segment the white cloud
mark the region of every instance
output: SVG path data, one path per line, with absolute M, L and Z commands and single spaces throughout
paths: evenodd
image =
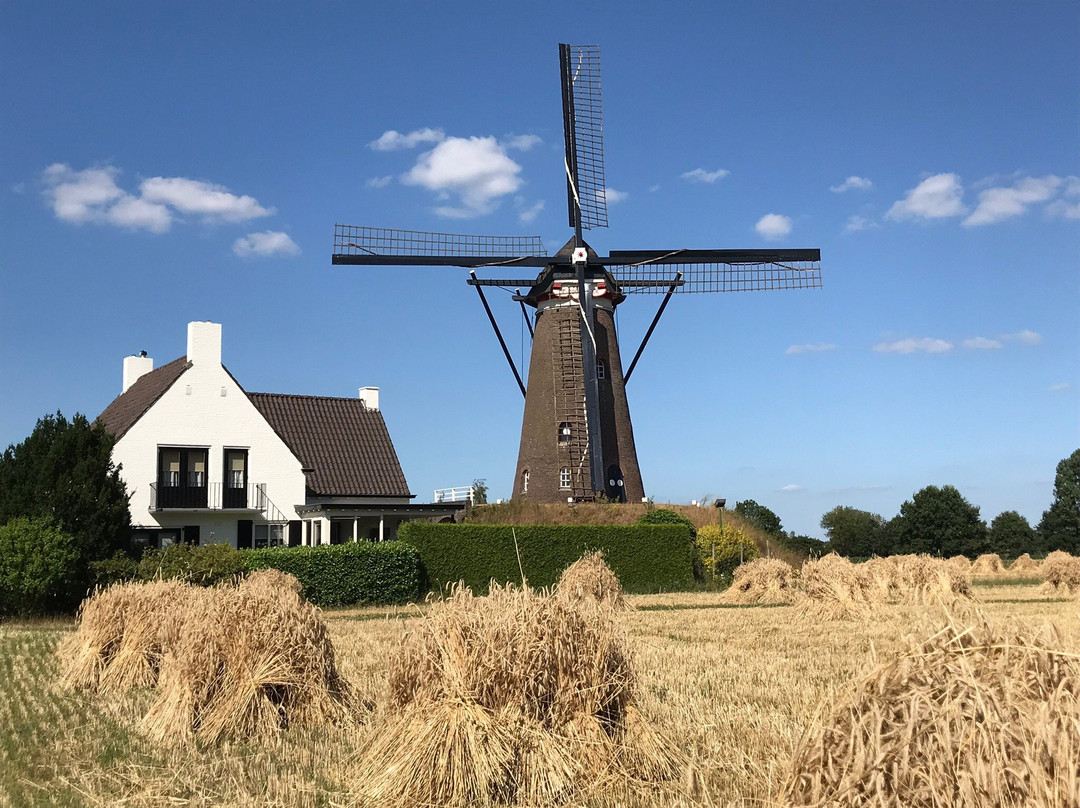
M 655 184 L 649 187 L 651 188 L 649 188 L 650 194 L 659 190 L 661 186 L 659 184 Z
M 285 232 L 268 231 L 252 233 L 235 241 L 233 245 L 233 252 L 242 258 L 257 257 L 264 257 L 276 255 L 296 255 L 300 253 L 300 248 Z
M 468 138 L 448 137 L 430 151 L 420 155 L 415 165 L 402 178 L 402 183 L 421 186 L 438 193 L 442 200 L 456 194 L 461 202 L 461 206 L 443 206 L 435 209 L 438 215 L 450 218 L 470 218 L 493 211 L 499 197 L 515 192 L 521 185 L 520 173 L 521 167 L 509 157 L 493 137 L 474 137 Z
M 797 484 L 789 484 L 784 486 L 780 490 L 783 492 L 792 493 L 806 491 L 805 487 Z
M 979 206 L 961 223 L 965 226 L 977 226 L 996 223 L 1000 221 L 1022 215 L 1030 205 L 1047 201 L 1053 196 L 1062 183 L 1062 178 L 1052 175 L 1040 178 L 1026 177 L 1019 180 L 1010 187 L 993 187 L 979 192 Z
M 829 190 L 834 193 L 844 193 L 848 191 L 855 190 L 863 191 L 872 189 L 873 184 L 869 179 L 853 175 L 848 177 L 840 185 L 830 186 Z
M 896 353 L 904 355 L 919 352 L 934 354 L 942 354 L 951 350 L 953 346 L 949 341 L 933 338 L 905 338 L 894 342 L 880 343 L 874 346 L 874 351 L 886 353 Z
M 790 355 L 794 355 L 808 353 L 818 353 L 833 350 L 838 346 L 831 343 L 810 343 L 812 344 L 791 345 L 786 349 L 785 354 Z
M 979 336 L 963 340 L 962 345 L 964 348 L 977 350 L 998 349 L 1004 347 L 1000 341 Z
M 606 202 L 609 204 L 616 204 L 625 200 L 629 196 L 628 192 L 621 191 L 611 188 L 605 188 L 604 193 Z
M 505 148 L 526 151 L 543 142 L 538 135 L 523 135 L 511 136 L 506 139 L 503 144 Z
M 1028 345 L 1033 345 L 1041 343 L 1043 339 L 1042 335 L 1036 332 L 1029 330 L 1022 330 L 1022 331 L 1000 335 L 999 339 L 1003 341 L 1018 342 Z
M 68 164 L 55 163 L 49 166 L 43 171 L 43 181 L 45 185 L 45 194 L 58 218 L 71 223 L 81 223 L 95 221 L 105 221 L 105 211 L 108 205 L 125 196 L 125 192 L 115 183 L 119 170 L 111 166 L 74 172 Z
M 545 200 L 540 200 L 529 206 L 522 197 L 518 197 L 515 201 L 515 206 L 518 211 L 518 221 L 524 224 L 533 222 L 543 210 L 545 206 Z
M 878 223 L 860 215 L 851 215 L 848 219 L 844 227 L 844 233 L 858 232 L 876 228 L 879 226 Z
M 369 178 L 365 183 L 365 187 L 375 189 L 379 189 L 387 187 L 392 182 L 393 178 L 390 174 L 386 176 Z
M 907 192 L 904 199 L 894 203 L 886 215 L 888 219 L 901 220 L 912 218 L 932 219 L 963 215 L 967 210 L 962 203 L 963 190 L 959 177 L 952 173 L 943 173 L 929 177 Z
M 116 182 L 121 170 L 111 166 L 74 171 L 68 164 L 56 163 L 47 167 L 42 174 L 46 197 L 58 218 L 67 222 L 108 224 L 133 229 L 144 229 L 154 233 L 164 233 L 170 229 L 177 213 L 202 214 L 205 221 L 243 221 L 272 214 L 275 210 L 261 206 L 252 196 L 236 196 L 223 186 L 180 177 L 154 177 L 141 182 L 139 196 L 122 189 Z
M 1067 199 L 1080 196 L 1080 177 L 1070 176 L 1065 178 L 1064 183 L 1063 197 L 1047 205 L 1046 209 L 1047 215 L 1069 219 L 1080 219 L 1080 201 L 1072 202 Z
M 1060 383 L 1052 385 L 1047 390 L 1054 393 L 1066 391 L 1070 389 L 1070 385 L 1067 383 Z
M 755 226 L 757 233 L 767 240 L 774 240 L 782 238 L 788 235 L 792 229 L 792 219 L 786 216 L 770 213 L 762 217 Z
M 218 219 L 238 222 L 271 215 L 276 211 L 261 206 L 252 196 L 236 196 L 223 186 L 180 177 L 154 177 L 143 181 L 140 186 L 143 199 L 149 202 L 169 205 L 182 212 L 201 214 L 208 220 Z
M 423 128 L 404 134 L 394 130 L 388 130 L 375 140 L 368 143 L 369 148 L 378 151 L 389 151 L 412 148 L 422 143 L 436 143 L 445 139 L 445 134 L 442 129 Z
M 729 175 L 730 171 L 723 169 L 719 169 L 711 171 L 699 167 L 689 171 L 685 172 L 681 175 L 681 179 L 694 183 L 713 183 Z

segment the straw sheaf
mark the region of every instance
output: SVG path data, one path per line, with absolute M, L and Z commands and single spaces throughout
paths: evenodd
M 558 597 L 574 600 L 590 598 L 619 610 L 625 610 L 627 606 L 621 585 L 616 575 L 607 565 L 602 552 L 596 551 L 583 556 L 564 570 L 556 584 L 555 591 Z
M 866 617 L 885 601 L 881 586 L 876 582 L 874 574 L 862 565 L 857 565 L 835 554 L 830 554 L 819 559 L 808 561 L 803 567 L 799 575 L 800 586 L 806 597 L 806 607 L 802 612 L 814 618 L 841 619 L 854 619 Z
M 1060 649 L 1060 639 L 1051 631 L 1003 630 L 984 621 L 966 628 L 952 622 L 900 658 L 881 666 L 855 685 L 830 718 L 810 728 L 796 748 L 789 777 L 778 803 L 793 806 L 873 806 L 877 808 L 936 808 L 943 805 L 1047 808 L 1080 804 L 1080 746 L 1074 737 L 1080 716 L 1080 656 Z
M 796 585 L 799 573 L 790 565 L 778 559 L 765 557 L 741 564 L 734 571 L 732 585 L 722 594 L 722 600 L 727 603 L 742 604 L 792 603 L 797 598 Z
M 636 681 L 619 623 L 615 589 L 595 558 L 586 560 L 560 594 L 565 578 L 552 593 L 492 583 L 487 597 L 477 597 L 460 585 L 405 637 L 389 666 L 390 703 L 383 730 L 375 734 L 349 778 L 364 804 L 379 806 L 482 805 L 498 803 L 548 804 L 565 802 L 601 780 L 615 776 L 653 781 L 676 778 L 683 759 L 653 731 L 632 704 Z
M 1041 567 L 1040 562 L 1034 559 L 1028 553 L 1024 553 L 1015 559 L 1009 567 L 1009 572 L 1023 572 L 1021 573 L 1038 572 Z
M 1080 586 L 1080 559 L 1062 551 L 1055 551 L 1050 553 L 1042 563 L 1040 569 L 1044 582 L 1040 587 L 1040 592 L 1047 594 L 1073 594 Z
M 1005 568 L 1001 558 L 997 553 L 988 553 L 978 556 L 972 564 L 971 571 L 973 574 L 980 575 L 998 574 L 1004 572 Z

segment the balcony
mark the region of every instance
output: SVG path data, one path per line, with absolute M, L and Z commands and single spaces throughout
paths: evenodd
M 156 482 L 150 484 L 151 499 L 150 510 L 155 511 L 170 509 L 183 510 L 223 510 L 256 511 L 277 510 L 266 496 L 266 484 L 250 484 L 245 487 L 228 487 L 223 483 L 211 483 L 207 486 L 167 486 Z

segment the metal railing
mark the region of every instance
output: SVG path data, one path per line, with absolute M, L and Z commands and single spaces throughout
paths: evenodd
M 470 504 L 475 504 L 475 487 L 471 485 L 458 487 L 438 489 L 434 489 L 434 502 L 438 503 L 443 502 L 467 502 Z

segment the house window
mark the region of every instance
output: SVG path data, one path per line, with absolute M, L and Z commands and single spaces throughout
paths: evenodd
M 606 378 L 606 366 L 603 360 L 598 358 L 596 365 L 596 375 L 598 380 L 602 380 Z
M 161 447 L 158 451 L 158 485 L 157 508 L 207 508 L 207 471 L 208 451 L 204 448 Z
M 255 524 L 253 528 L 254 548 L 277 547 L 284 545 L 284 526 L 280 524 Z
M 560 470 L 560 489 L 566 489 L 570 488 L 571 482 L 571 473 L 569 468 L 565 467 Z
M 248 451 L 241 449 L 225 449 L 224 454 L 224 483 L 223 508 L 247 508 L 248 468 Z
M 522 488 L 521 490 L 523 494 L 528 493 L 529 479 L 530 474 L 528 469 L 524 469 L 522 473 Z
M 570 422 L 561 422 L 558 427 L 558 443 L 562 444 L 569 443 L 572 435 L 572 430 Z

